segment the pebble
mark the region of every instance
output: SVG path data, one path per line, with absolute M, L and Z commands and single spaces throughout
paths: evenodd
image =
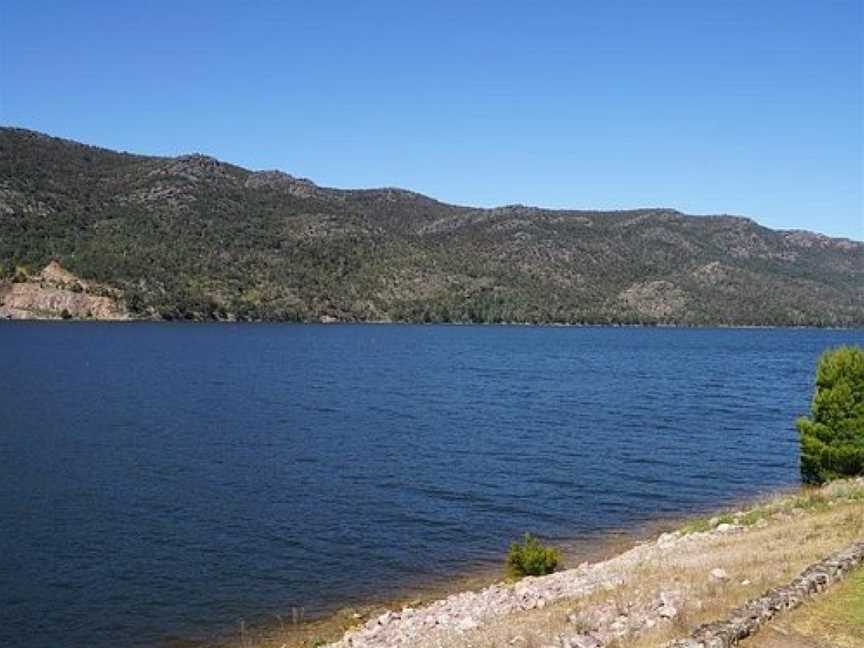
M 724 534 L 733 533 L 743 528 L 739 525 L 735 524 L 722 523 L 716 527 L 716 533 Z
M 729 580 L 729 576 L 725 570 L 721 568 L 714 568 L 710 573 L 710 580 L 717 582 L 721 582 Z
M 673 606 L 664 604 L 658 609 L 658 613 L 661 618 L 668 619 L 672 619 L 676 617 L 679 611 Z

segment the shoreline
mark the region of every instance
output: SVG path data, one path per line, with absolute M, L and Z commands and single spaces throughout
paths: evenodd
M 358 619 L 342 637 L 316 637 L 312 643 L 282 642 L 286 648 L 321 646 L 332 648 L 431 648 L 445 645 L 451 648 L 489 648 L 507 645 L 564 647 L 625 645 L 632 648 L 661 648 L 732 615 L 742 605 L 785 587 L 807 567 L 864 540 L 864 476 L 751 500 L 751 506 L 709 519 L 689 517 L 690 523 L 642 542 L 608 560 L 584 564 L 548 575 L 498 583 L 478 591 L 461 591 L 420 607 L 395 607 L 372 619 Z
M 290 320 L 243 320 L 221 319 L 169 319 L 147 318 L 107 319 L 83 319 L 54 317 L 42 318 L 0 318 L 0 325 L 7 323 L 91 324 L 134 325 L 178 325 L 182 326 L 215 325 L 282 325 L 304 327 L 308 326 L 315 327 L 351 326 L 370 327 L 374 326 L 465 327 L 490 328 L 499 327 L 524 328 L 621 329 L 736 330 L 777 330 L 864 331 L 864 323 L 851 326 L 791 324 L 721 324 L 653 323 L 591 323 L 531 322 L 433 322 L 390 320 L 339 320 L 329 321 L 307 320 L 300 321 Z
M 292 623 L 292 608 L 276 617 L 277 621 L 248 625 L 218 639 L 217 645 L 221 648 L 311 648 L 321 641 L 336 642 L 347 631 L 388 611 L 407 607 L 418 608 L 467 592 L 475 592 L 511 581 L 507 576 L 504 562 L 506 551 L 497 559 L 478 560 L 459 573 L 434 575 L 396 587 L 393 592 L 365 596 L 355 603 L 337 603 L 326 607 L 322 613 L 302 618 L 299 623 Z M 639 547 L 652 544 L 658 537 L 678 531 L 699 521 L 740 513 L 778 499 L 783 499 L 820 489 L 809 486 L 790 484 L 769 489 L 754 495 L 736 497 L 724 503 L 677 514 L 661 516 L 637 522 L 631 527 L 614 527 L 564 539 L 553 543 L 562 553 L 562 567 L 557 573 L 613 560 Z
M 427 577 L 417 582 L 397 586 L 393 592 L 368 595 L 355 603 L 337 603 L 326 607 L 321 614 L 306 616 L 304 612 L 301 622 L 294 625 L 292 618 L 295 609 L 298 613 L 304 608 L 293 608 L 278 616 L 270 614 L 277 621 L 247 625 L 217 640 L 216 647 L 225 648 L 253 646 L 257 648 L 310 648 L 323 638 L 330 642 L 338 640 L 345 631 L 388 610 L 406 607 L 421 607 L 462 592 L 481 590 L 508 580 L 504 563 L 505 551 L 497 561 L 492 559 L 475 561 L 461 573 L 441 574 Z M 637 526 L 632 532 L 616 529 L 593 533 L 581 539 L 571 539 L 555 546 L 561 550 L 564 568 L 569 569 L 586 562 L 599 562 L 613 558 L 649 540 L 652 533 L 642 528 L 649 525 L 653 528 L 655 521 Z M 663 522 L 663 529 L 669 525 Z M 201 645 L 211 645 L 205 641 Z

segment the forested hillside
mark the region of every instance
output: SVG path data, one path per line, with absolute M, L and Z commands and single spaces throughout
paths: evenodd
M 114 152 L 19 129 L 0 128 L 0 281 L 12 282 L 37 273 L 53 259 L 83 279 L 120 290 L 132 317 L 178 319 L 316 320 L 320 319 L 494 322 L 864 325 L 864 244 L 805 232 L 769 230 L 746 218 L 727 216 L 689 216 L 667 208 L 611 212 L 549 210 L 520 206 L 480 209 L 445 204 L 413 192 L 396 189 L 343 190 L 327 188 L 277 171 L 254 172 L 201 155 L 161 158 Z

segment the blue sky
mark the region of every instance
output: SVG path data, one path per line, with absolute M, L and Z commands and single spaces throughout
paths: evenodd
M 254 169 L 277 168 L 335 187 L 402 186 L 451 202 L 487 206 L 514 203 L 580 208 L 674 207 L 690 213 L 741 213 L 771 227 L 802 228 L 864 240 L 864 2 L 806 1 L 568 2 L 374 2 L 55 2 L 7 0 L 0 5 L 0 121 L 111 148 L 159 155 L 199 151 Z

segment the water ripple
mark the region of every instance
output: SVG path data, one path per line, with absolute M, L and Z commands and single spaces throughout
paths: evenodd
M 56 646 L 147 646 L 230 633 L 239 619 L 266 622 L 298 605 L 312 615 L 432 576 L 465 571 L 465 565 L 500 561 L 509 541 L 528 531 L 564 540 L 635 526 L 651 516 L 701 510 L 797 480 L 797 441 L 793 420 L 810 406 L 814 360 L 825 347 L 864 340 L 861 331 L 583 329 L 510 327 L 110 325 L 55 326 L 35 323 L 1 323 L 0 373 L 14 377 L 14 388 L 0 390 L 0 501 L 0 645 Z

